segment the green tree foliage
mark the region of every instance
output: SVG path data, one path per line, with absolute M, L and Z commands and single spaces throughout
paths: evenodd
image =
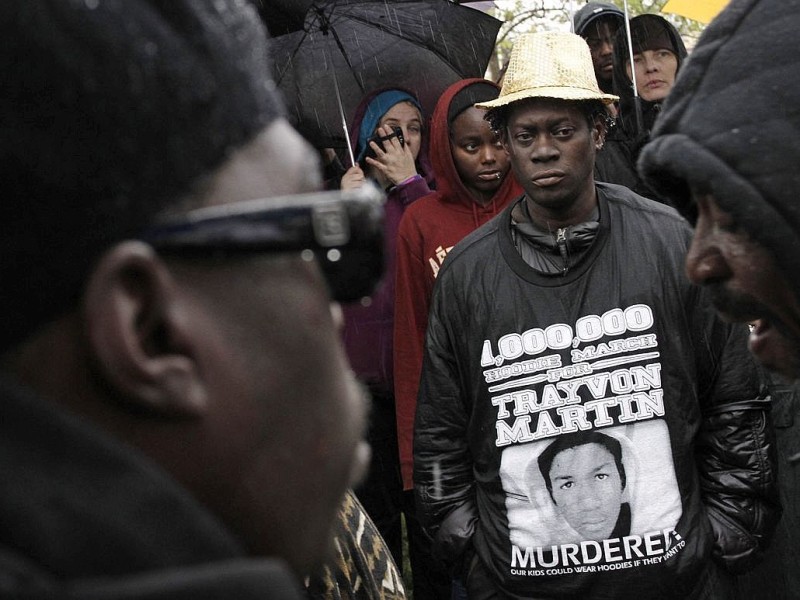
M 585 0 L 499 0 L 493 15 L 504 22 L 498 35 L 496 48 L 487 72 L 487 77 L 497 80 L 502 72 L 503 67 L 506 63 L 515 37 L 522 33 L 557 29 L 569 31 L 572 14 L 585 4 Z M 641 14 L 650 13 L 661 14 L 677 27 L 689 49 L 693 47 L 704 26 L 698 22 L 661 11 L 667 0 L 628 0 L 628 10 L 631 17 Z M 603 0 L 612 3 L 624 9 L 624 0 Z

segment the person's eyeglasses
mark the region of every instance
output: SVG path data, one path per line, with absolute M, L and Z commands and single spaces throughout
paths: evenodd
M 185 213 L 158 220 L 138 237 L 160 253 L 199 257 L 215 253 L 220 254 L 276 252 L 300 252 L 305 261 L 317 258 L 335 300 L 345 302 L 354 301 L 371 294 L 383 274 L 384 264 L 384 244 L 383 229 L 385 196 L 376 186 L 367 185 L 355 190 L 318 192 L 244 201 L 195 209 Z

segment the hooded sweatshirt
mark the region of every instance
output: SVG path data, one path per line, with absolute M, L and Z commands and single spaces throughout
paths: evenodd
M 800 60 L 796 35 L 800 25 L 800 3 L 795 0 L 734 0 L 703 33 L 689 61 L 677 81 L 653 135 L 653 141 L 644 149 L 639 166 L 646 180 L 691 218 L 694 210 L 688 186 L 697 185 L 709 190 L 720 206 L 758 242 L 770 250 L 793 286 L 796 295 L 800 295 L 800 219 L 800 171 L 798 167 L 798 131 L 800 127 L 800 83 L 797 78 Z
M 632 81 L 627 75 L 625 67 L 629 60 L 628 40 L 624 28 L 617 32 L 614 47 L 614 69 L 613 73 L 615 92 L 620 98 L 619 118 L 623 130 L 631 140 L 636 140 L 648 136 L 661 107 L 661 102 L 648 102 L 639 98 L 643 118 L 644 130 L 639 130 L 636 120 L 636 109 Z M 675 53 L 678 63 L 677 72 L 679 72 L 687 54 L 684 43 L 677 29 L 663 17 L 653 14 L 643 14 L 631 19 L 630 24 L 634 54 L 660 47 L 666 47 Z
M 431 120 L 430 156 L 437 179 L 437 190 L 421 199 L 408 208 L 400 224 L 397 242 L 397 268 L 394 359 L 395 363 L 395 396 L 401 466 L 404 489 L 413 489 L 412 472 L 412 442 L 418 383 L 421 370 L 424 338 L 427 326 L 429 301 L 439 268 L 452 247 L 466 235 L 495 216 L 515 198 L 522 194 L 522 190 L 509 171 L 491 201 L 483 207 L 475 201 L 458 174 L 451 152 L 449 118 L 454 98 L 465 88 L 476 84 L 498 86 L 484 79 L 467 79 L 455 83 L 448 88 L 438 102 Z
M 623 185 L 644 196 L 663 201 L 655 192 L 642 181 L 636 170 L 636 164 L 641 148 L 647 141 L 656 118 L 660 112 L 662 102 L 647 102 L 639 96 L 638 100 L 642 115 L 642 127 L 637 123 L 636 108 L 637 99 L 633 95 L 633 84 L 626 72 L 626 65 L 629 61 L 628 39 L 624 28 L 620 28 L 615 39 L 613 80 L 615 93 L 619 96 L 619 115 L 615 126 L 608 135 L 603 150 L 597 154 L 596 175 L 598 180 Z M 679 72 L 688 53 L 677 29 L 659 15 L 645 14 L 631 19 L 630 24 L 634 53 L 665 47 L 672 50 L 677 58 Z
M 384 228 L 386 267 L 383 279 L 367 303 L 342 306 L 345 319 L 344 342 L 350 363 L 357 376 L 370 387 L 374 396 L 389 397 L 393 390 L 393 364 L 392 360 L 395 283 L 395 264 L 397 229 L 404 211 L 415 200 L 430 193 L 433 183 L 432 171 L 427 156 L 427 139 L 423 128 L 423 138 L 416 164 L 420 176 L 407 183 L 392 187 L 387 193 Z M 350 133 L 351 140 L 360 140 L 361 126 L 368 106 L 375 96 L 386 90 L 381 88 L 366 96 L 357 108 Z M 355 155 L 359 155 L 361 148 L 356 146 Z

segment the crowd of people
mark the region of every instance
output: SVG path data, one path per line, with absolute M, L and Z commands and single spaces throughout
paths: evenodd
M 800 595 L 800 204 L 794 132 L 799 125 L 794 33 L 800 21 L 794 2 L 731 0 L 689 54 L 677 28 L 658 14 L 630 18 L 615 4 L 589 1 L 573 15 L 573 31 L 519 35 L 501 81 L 467 78 L 448 86 L 428 115 L 413 90 L 390 85 L 369 92 L 351 116 L 354 164 L 344 167 L 333 149 L 316 149 L 293 129 L 271 75 L 268 35 L 254 4 L 244 0 L 28 0 L 0 7 L 3 50 L 2 136 L 4 326 L 0 335 L 1 459 L 5 483 L 0 494 L 0 598 L 148 599 L 219 598 L 486 600 L 507 598 L 733 600 L 754 597 L 789 599 Z

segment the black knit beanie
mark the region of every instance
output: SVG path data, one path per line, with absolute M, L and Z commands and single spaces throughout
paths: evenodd
M 0 294 L 0 351 L 9 348 L 46 321 L 65 311 L 81 294 L 83 282 L 101 253 L 116 242 L 134 235 L 160 211 L 190 193 L 237 148 L 245 144 L 283 111 L 270 77 L 265 33 L 255 10 L 244 0 L 27 0 L 0 4 L 2 92 L 0 96 Z
M 652 142 L 644 148 L 639 161 L 640 172 L 651 185 L 691 218 L 694 210 L 689 193 L 690 186 L 712 193 L 718 203 L 756 240 L 771 251 L 780 267 L 794 286 L 795 293 L 800 295 L 800 104 L 800 56 L 796 34 L 800 26 L 800 0 L 733 0 L 706 30 L 680 73 L 652 135 Z
M 586 37 L 590 25 L 600 19 L 616 20 L 619 26 L 624 23 L 624 12 L 615 5 L 607 2 L 588 2 L 577 11 L 573 16 L 573 32 L 582 37 Z

